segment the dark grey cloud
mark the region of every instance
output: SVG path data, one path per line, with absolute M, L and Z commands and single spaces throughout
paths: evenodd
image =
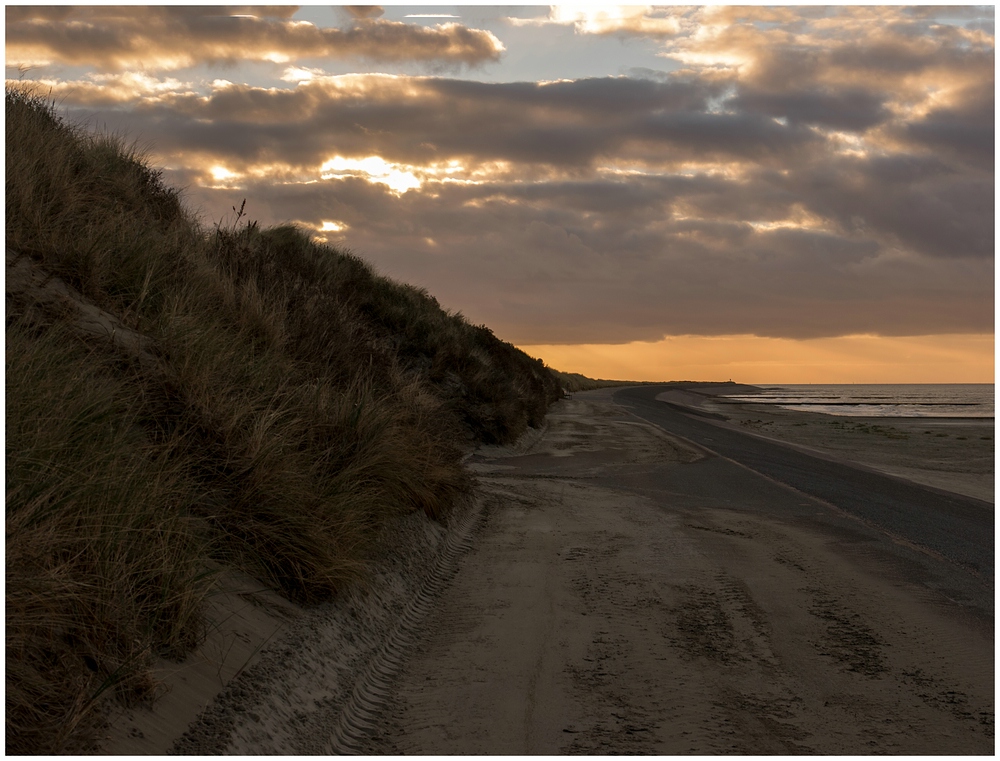
M 959 36 L 956 28 L 932 25 L 928 27 L 892 26 L 887 33 L 874 38 L 863 38 L 846 42 L 819 56 L 820 61 L 848 72 L 863 73 L 885 81 L 901 75 L 910 76 L 933 69 L 974 70 L 986 73 L 992 66 L 993 55 L 992 46 L 974 45 Z
M 993 164 L 995 152 L 995 106 L 994 83 L 991 79 L 966 89 L 956 106 L 935 109 L 929 112 L 923 119 L 906 124 L 903 128 L 904 135 L 912 141 L 933 151 L 943 151 L 979 167 Z
M 457 103 L 468 102 L 475 108 L 489 108 L 497 115 L 516 109 L 529 109 L 535 114 L 562 113 L 575 117 L 608 117 L 610 111 L 618 117 L 664 111 L 703 110 L 708 99 L 721 93 L 721 87 L 689 77 L 674 76 L 660 81 L 639 78 L 613 77 L 566 80 L 548 83 L 520 82 L 494 84 L 454 79 L 437 79 L 426 82 L 434 92 Z
M 787 119 L 790 124 L 812 124 L 840 130 L 863 131 L 886 120 L 891 115 L 885 106 L 890 96 L 886 93 L 872 92 L 856 88 L 848 88 L 837 91 L 830 88 L 800 91 L 765 92 L 744 88 L 728 104 L 737 110 L 765 114 L 772 117 Z
M 791 160 L 823 142 L 815 133 L 798 125 L 783 125 L 756 114 L 714 113 L 704 110 L 714 90 L 683 81 L 664 83 L 613 78 L 561 82 L 552 84 L 459 82 L 433 78 L 410 80 L 377 77 L 359 80 L 359 87 L 320 81 L 285 90 L 230 86 L 209 96 L 181 95 L 135 106 L 136 123 L 165 151 L 199 147 L 234 162 L 256 163 L 276 154 L 291 163 L 314 167 L 330 156 L 332 145 L 341 155 L 379 155 L 388 160 L 413 164 L 460 158 L 475 161 L 508 161 L 526 165 L 547 165 L 584 170 L 605 159 L 667 165 L 697 158 L 767 163 Z
M 878 237 L 887 245 L 897 245 L 928 256 L 943 258 L 975 258 L 992 259 L 994 254 L 994 184 L 992 172 L 977 174 L 961 173 L 937 159 L 904 155 L 832 162 L 799 172 L 787 179 L 785 187 L 818 215 L 836 222 L 840 230 Z
M 749 113 L 718 113 L 686 111 L 682 112 L 653 114 L 643 119 L 635 131 L 634 140 L 669 146 L 678 152 L 677 159 L 692 155 L 701 158 L 740 158 L 762 163 L 770 159 L 794 159 L 807 147 L 822 142 L 813 132 L 795 125 L 786 125 Z

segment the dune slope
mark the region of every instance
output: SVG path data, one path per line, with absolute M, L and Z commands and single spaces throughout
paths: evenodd
M 460 459 L 471 445 L 508 443 L 543 420 L 548 405 L 563 394 L 557 380 L 543 364 L 442 306 L 425 291 L 382 277 L 358 257 L 316 243 L 291 225 L 263 230 L 246 215 L 246 203 L 234 198 L 235 223 L 203 228 L 137 150 L 118 137 L 90 134 L 59 119 L 52 106 L 23 88 L 6 92 L 7 711 L 6 748 L 14 754 L 93 751 L 107 705 L 149 702 L 158 692 L 150 667 L 160 657 L 179 659 L 205 638 L 204 602 L 225 568 L 236 569 L 300 605 L 315 605 L 366 579 L 375 537 L 386 522 L 418 511 L 443 522 L 471 485 Z

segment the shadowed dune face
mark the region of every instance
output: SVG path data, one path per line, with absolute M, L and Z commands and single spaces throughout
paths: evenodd
M 130 706 L 156 696 L 151 666 L 157 656 L 180 658 L 198 644 L 205 627 L 204 603 L 222 566 L 232 566 L 304 606 L 326 601 L 365 579 L 383 524 L 413 511 L 443 521 L 472 485 L 461 463 L 465 449 L 480 441 L 503 444 L 542 422 L 548 405 L 562 393 L 544 364 L 438 304 L 425 290 L 386 279 L 358 257 L 318 243 L 292 225 L 263 229 L 234 206 L 235 223 L 203 229 L 137 151 L 117 137 L 90 134 L 61 120 L 50 103 L 16 86 L 6 94 L 7 599 L 7 750 L 31 753 L 94 751 L 107 705 Z

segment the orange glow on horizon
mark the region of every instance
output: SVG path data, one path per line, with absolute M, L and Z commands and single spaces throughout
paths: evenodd
M 994 337 L 991 333 L 904 337 L 861 335 L 801 340 L 745 336 L 671 336 L 656 342 L 635 342 L 624 344 L 552 345 L 520 345 L 521 349 L 559 371 L 580 373 L 592 378 L 659 381 L 678 380 L 734 381 L 752 384 L 916 383 L 994 383 Z

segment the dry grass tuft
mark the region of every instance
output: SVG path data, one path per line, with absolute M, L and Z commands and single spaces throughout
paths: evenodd
M 593 379 L 578 373 L 567 373 L 554 370 L 550 370 L 560 384 L 563 390 L 569 393 L 630 385 L 637 385 L 636 381 L 623 381 L 613 380 Z
M 208 584 L 197 558 L 204 553 L 190 509 L 195 494 L 168 446 L 152 447 L 136 424 L 127 382 L 117 378 L 105 358 L 85 349 L 58 323 L 40 331 L 8 308 L 6 333 L 7 477 L 6 512 L 6 715 L 8 752 L 52 753 L 78 749 L 99 716 L 94 711 L 101 697 L 113 697 L 126 702 L 151 698 L 153 687 L 148 668 L 154 653 L 181 654 L 198 640 L 200 623 L 197 608 Z

